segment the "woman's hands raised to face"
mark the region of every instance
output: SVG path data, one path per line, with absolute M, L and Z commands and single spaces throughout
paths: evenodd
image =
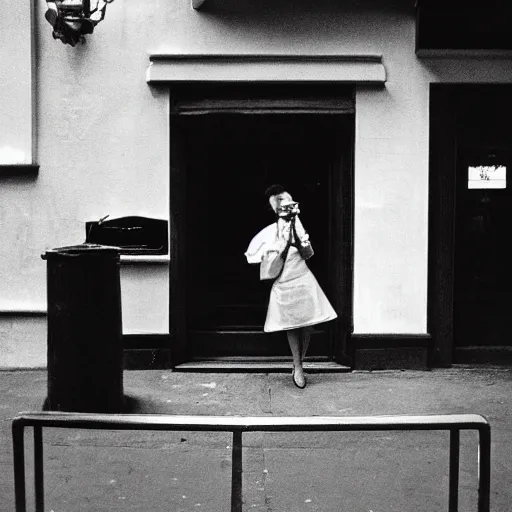
M 299 205 L 297 202 L 289 201 L 290 202 L 285 202 L 277 207 L 276 212 L 278 217 L 282 218 L 286 220 L 291 220 L 300 213 Z

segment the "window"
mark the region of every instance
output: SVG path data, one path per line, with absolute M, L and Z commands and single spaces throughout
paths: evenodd
M 477 165 L 475 166 L 468 166 L 468 189 L 506 189 L 506 166 L 502 165 Z

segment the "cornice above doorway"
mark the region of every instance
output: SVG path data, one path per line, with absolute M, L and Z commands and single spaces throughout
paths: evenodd
M 386 81 L 386 71 L 380 54 L 363 54 L 331 55 L 249 54 L 189 54 L 155 53 L 150 55 L 150 64 L 147 70 L 146 81 L 150 84 L 170 82 L 311 82 L 327 82 L 383 85 Z

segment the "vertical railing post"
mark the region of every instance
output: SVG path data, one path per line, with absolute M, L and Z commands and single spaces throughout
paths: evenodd
M 231 505 L 231 512 L 242 512 L 242 437 L 242 431 L 237 429 L 233 431 L 232 462 L 232 482 Z
M 449 474 L 449 512 L 458 512 L 459 481 L 460 453 L 460 429 L 452 429 L 450 432 L 450 451 Z
M 478 512 L 489 512 L 490 508 L 490 495 L 491 473 L 491 433 L 489 425 L 484 426 L 479 428 L 479 464 L 478 479 L 479 483 L 478 494 Z
M 34 471 L 35 493 L 35 512 L 44 512 L 44 479 L 43 456 L 43 446 L 42 427 L 39 425 L 34 425 Z
M 19 421 L 14 420 L 12 424 L 13 448 L 14 477 L 15 491 L 15 508 L 16 512 L 26 512 L 25 466 L 24 445 L 24 425 Z

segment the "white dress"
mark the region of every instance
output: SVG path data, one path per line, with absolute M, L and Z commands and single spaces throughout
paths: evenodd
M 301 256 L 297 248 L 293 244 L 289 250 L 281 276 L 275 280 L 272 286 L 264 329 L 265 332 L 270 332 L 300 328 L 326 322 L 335 319 L 337 315 L 313 274 Z M 275 241 L 277 232 L 277 225 L 273 224 L 265 228 L 253 238 L 245 255 L 249 263 L 260 263 L 263 257 L 266 245 Z

